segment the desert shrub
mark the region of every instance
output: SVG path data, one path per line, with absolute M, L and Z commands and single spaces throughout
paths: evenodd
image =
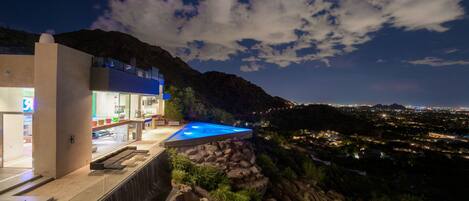
M 402 201 L 422 201 L 425 200 L 421 197 L 413 195 L 407 194 L 403 195 L 401 195 L 399 200 Z
M 382 194 L 372 193 L 372 196 L 371 201 L 392 201 L 392 200 L 389 196 Z
M 187 157 L 177 153 L 176 150 L 172 149 L 170 149 L 169 151 L 168 149 L 169 156 L 170 154 L 171 165 L 173 169 L 182 170 L 188 172 L 192 169 L 194 165 Z
M 170 149 L 169 152 L 171 163 L 173 169 L 172 174 L 172 178 L 177 182 L 189 185 L 197 185 L 207 190 L 215 190 L 220 185 L 225 185 L 229 184 L 229 180 L 223 172 L 219 170 L 214 167 L 208 166 L 202 166 L 196 165 L 189 160 L 186 156 L 179 154 L 174 149 Z
M 297 174 L 289 167 L 288 167 L 284 169 L 281 174 L 283 174 L 281 175 L 288 179 L 291 180 L 297 179 Z
M 171 175 L 173 180 L 177 183 L 186 183 L 187 181 L 188 176 L 186 172 L 182 170 L 177 169 L 173 169 L 175 170 L 172 170 Z
M 227 185 L 229 184 L 229 180 L 225 174 L 219 170 L 213 167 L 209 166 L 196 166 L 191 173 L 191 181 L 195 184 L 209 191 L 217 189 L 219 185 Z
M 250 201 L 261 201 L 262 199 L 262 195 L 254 189 L 246 189 L 239 191 L 240 192 L 237 192 L 241 194 L 249 197 Z
M 278 170 L 278 169 L 275 164 L 269 156 L 265 154 L 260 154 L 257 158 L 257 164 L 262 168 L 263 172 L 264 173 L 269 176 L 273 176 L 277 174 Z
M 326 174 L 324 168 L 320 167 L 318 167 L 310 160 L 305 160 L 302 165 L 303 170 L 304 172 L 304 176 L 308 179 L 310 179 L 316 181 L 317 183 L 321 183 L 325 178 Z
M 217 201 L 250 201 L 250 197 L 249 196 L 242 193 L 238 193 L 231 191 L 230 187 L 227 185 L 222 185 L 217 189 L 211 192 L 210 193 L 211 197 L 213 198 Z

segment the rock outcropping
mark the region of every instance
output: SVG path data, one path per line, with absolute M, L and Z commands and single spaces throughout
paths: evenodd
M 300 178 L 292 180 L 281 178 L 269 183 L 269 178 L 263 175 L 261 169 L 256 163 L 256 158 L 253 145 L 250 141 L 235 139 L 229 139 L 229 140 L 213 142 L 201 145 L 178 148 L 177 152 L 188 157 L 193 162 L 200 165 L 207 165 L 212 166 L 224 171 L 236 189 L 237 190 L 248 188 L 254 189 L 264 195 L 262 200 L 275 201 L 342 201 L 346 199 L 340 194 L 333 191 L 324 191 L 319 187 L 313 183 L 305 181 Z M 179 186 L 174 185 L 179 191 L 181 195 L 174 200 L 187 201 L 212 200 L 208 192 L 198 186 L 192 187 L 183 185 Z
M 267 187 L 269 179 L 261 173 L 261 168 L 256 163 L 256 157 L 251 143 L 245 140 L 233 139 L 228 140 L 212 142 L 205 144 L 189 147 L 178 148 L 178 152 L 188 157 L 193 162 L 199 164 L 212 166 L 224 171 L 237 189 L 249 188 L 254 189 L 260 193 L 264 193 Z

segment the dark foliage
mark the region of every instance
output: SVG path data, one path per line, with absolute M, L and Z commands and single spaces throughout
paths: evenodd
M 203 73 L 201 77 L 203 86 L 199 86 L 199 91 L 203 94 L 210 94 L 209 98 L 211 103 L 220 108 L 224 108 L 229 112 L 236 114 L 245 114 L 246 112 L 259 111 L 264 111 L 270 108 L 281 107 L 286 107 L 287 101 L 278 97 L 273 97 L 264 92 L 264 90 L 248 81 L 241 78 L 235 75 L 227 74 L 219 72 L 212 72 Z
M 34 51 L 34 43 L 38 41 L 39 37 L 39 36 L 35 34 L 31 34 L 26 32 L 14 30 L 9 29 L 0 27 L 0 53 L 5 54 L 7 53 L 12 54 L 32 54 Z
M 284 131 L 298 130 L 302 129 L 319 130 L 334 130 L 346 134 L 363 133 L 367 133 L 373 130 L 371 124 L 366 121 L 362 120 L 350 115 L 345 114 L 335 108 L 325 105 L 309 105 L 307 106 L 297 106 L 292 109 L 275 111 L 270 113 L 268 117 L 272 127 Z

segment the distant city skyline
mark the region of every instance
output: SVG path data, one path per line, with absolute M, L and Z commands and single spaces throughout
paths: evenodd
M 332 103 L 314 102 L 307 102 L 303 103 L 298 103 L 296 104 L 303 105 L 319 105 L 328 105 L 336 107 L 351 107 L 370 106 L 374 106 L 379 104 L 384 105 L 389 105 L 396 104 L 401 105 L 407 108 L 426 108 L 441 109 L 446 108 L 457 109 L 465 111 L 469 111 L 469 107 L 465 106 L 440 106 L 420 105 L 409 105 L 396 103 L 384 104 L 380 103 L 372 104 L 349 103 Z
M 463 107 L 469 107 L 469 39 L 469 21 L 467 15 L 469 1 L 453 0 L 398 0 L 394 1 L 356 0 L 341 0 L 337 1 L 321 0 L 208 0 L 201 2 L 197 0 L 119 0 L 88 0 L 67 2 L 54 0 L 35 1 L 21 4 L 13 0 L 5 0 L 0 8 L 0 25 L 37 33 L 45 32 L 60 33 L 93 28 L 121 31 L 132 35 L 145 42 L 163 47 L 175 55 L 182 57 L 193 67 L 201 72 L 218 71 L 236 74 L 264 88 L 268 93 L 301 103 L 316 102 L 354 104 L 391 104 Z

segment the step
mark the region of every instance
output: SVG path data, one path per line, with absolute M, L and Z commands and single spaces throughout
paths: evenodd
M 20 196 L 33 190 L 55 179 L 51 177 L 44 177 L 40 176 L 40 177 L 25 183 L 22 185 L 10 190 L 3 195 L 10 196 Z
M 37 179 L 41 177 L 40 175 L 35 175 L 32 170 L 28 170 L 30 171 L 27 171 L 7 179 L 7 180 L 0 182 L 0 195 L 5 193 L 11 190 L 29 182 L 33 180 Z
M 52 198 L 40 196 L 0 196 L 0 201 L 54 201 L 54 199 Z

